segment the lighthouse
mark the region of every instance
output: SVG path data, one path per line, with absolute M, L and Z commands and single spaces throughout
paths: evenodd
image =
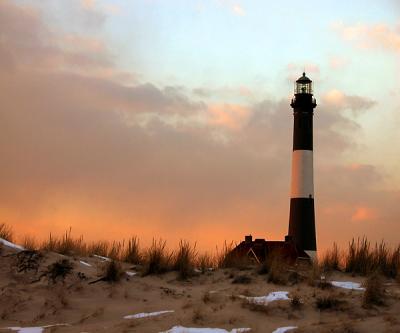
M 316 258 L 316 238 L 314 204 L 313 163 L 313 115 L 316 104 L 312 89 L 312 82 L 304 73 L 295 83 L 294 96 L 290 104 L 294 111 L 293 144 L 291 186 L 290 206 L 289 229 L 288 234 L 283 241 L 268 240 L 261 238 L 253 240 L 252 235 L 246 235 L 244 240 L 231 251 L 231 255 L 236 256 L 246 256 L 255 262 L 259 263 L 266 259 L 270 253 L 279 254 L 284 259 L 291 262 L 295 262 L 299 258 L 304 258 L 312 260 Z
M 314 109 L 317 104 L 313 95 L 312 82 L 304 73 L 295 83 L 294 96 L 291 103 L 294 113 L 292 166 L 291 183 L 290 212 L 288 238 L 291 239 L 299 250 L 303 251 L 312 259 L 316 258 L 316 238 L 315 223 L 314 200 L 313 161 L 313 117 Z

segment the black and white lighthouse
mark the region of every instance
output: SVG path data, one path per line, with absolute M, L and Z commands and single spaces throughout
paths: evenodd
M 303 251 L 312 259 L 316 257 L 316 238 L 315 223 L 314 200 L 313 163 L 313 115 L 316 104 L 312 89 L 312 81 L 304 74 L 296 81 L 295 86 L 294 96 L 291 102 L 291 106 L 294 111 L 293 144 L 291 189 L 290 210 L 288 238 L 293 240 L 297 248 Z
M 279 253 L 283 259 L 294 262 L 299 258 L 316 259 L 316 238 L 314 204 L 313 163 L 313 115 L 316 104 L 312 89 L 312 81 L 304 74 L 296 81 L 294 95 L 291 105 L 294 111 L 293 145 L 291 190 L 290 207 L 289 231 L 284 241 L 273 241 L 260 238 L 253 240 L 252 235 L 247 235 L 244 240 L 231 251 L 232 255 L 246 256 L 259 263 L 266 259 L 270 253 Z

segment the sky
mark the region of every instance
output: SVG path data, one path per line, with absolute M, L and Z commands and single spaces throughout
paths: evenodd
M 324 250 L 334 242 L 344 247 L 352 238 L 367 236 L 372 242 L 384 240 L 395 246 L 400 240 L 400 164 L 399 153 L 400 131 L 400 4 L 397 0 L 311 1 L 145 0 L 0 0 L 0 129 L 0 222 L 9 223 L 20 237 L 27 234 L 42 238 L 50 233 L 59 234 L 72 227 L 72 232 L 89 240 L 126 238 L 136 234 L 145 246 L 154 238 L 164 238 L 173 248 L 182 238 L 196 243 L 200 250 L 211 250 L 225 241 L 239 242 L 246 234 L 265 239 L 284 239 L 288 226 L 293 117 L 290 105 L 294 82 L 305 70 L 314 83 L 314 94 L 318 103 L 314 118 L 314 142 L 315 198 L 318 249 Z

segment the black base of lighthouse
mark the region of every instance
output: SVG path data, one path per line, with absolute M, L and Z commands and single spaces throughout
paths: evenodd
M 292 198 L 290 202 L 289 234 L 295 242 L 297 246 L 305 251 L 316 251 L 316 242 L 315 223 L 314 202 L 314 198 Z

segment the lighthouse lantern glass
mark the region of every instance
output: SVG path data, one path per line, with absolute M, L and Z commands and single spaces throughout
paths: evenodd
M 312 82 L 296 82 L 295 89 L 295 94 L 312 94 Z

